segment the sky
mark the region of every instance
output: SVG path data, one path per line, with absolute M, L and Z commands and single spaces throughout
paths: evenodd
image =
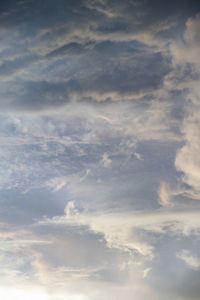
M 5 0 L 0 2 L 0 298 L 6 300 L 145 300 L 200 300 L 200 89 L 200 2 L 193 0 L 42 0 Z

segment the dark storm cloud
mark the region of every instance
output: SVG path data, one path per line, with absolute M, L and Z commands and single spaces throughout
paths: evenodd
M 24 71 L 27 67 L 33 63 L 38 60 L 38 58 L 34 56 L 26 56 L 24 57 L 20 57 L 13 60 L 5 60 L 0 66 L 0 78 L 5 79 L 13 78 L 11 77 L 16 74 Z
M 103 16 L 106 18 L 109 18 L 104 12 L 105 5 L 102 5 L 101 2 L 83 1 L 64 1 L 45 1 L 41 2 L 31 1 L 6 1 L 1 4 L 1 24 L 3 28 L 12 28 L 17 26 L 17 29 L 23 29 L 23 27 L 26 23 L 27 28 L 24 32 L 28 33 L 28 30 L 32 29 L 29 34 L 33 33 L 37 33 L 37 31 L 45 28 L 47 29 L 49 28 L 54 29 L 54 26 L 69 24 L 72 22 L 75 28 L 83 23 L 90 23 L 94 17 Z M 115 13 L 120 15 L 123 8 L 116 1 L 116 5 L 114 8 Z M 113 11 L 113 6 L 108 4 L 107 9 Z M 79 21 L 76 26 L 75 21 Z M 136 6 L 132 5 L 131 4 L 131 8 Z M 121 27 L 118 24 L 117 22 L 117 27 Z M 125 12 L 127 12 L 126 9 L 126 4 L 125 7 Z M 94 24 L 98 21 L 98 17 Z
M 0 23 L 4 47 L 2 51 L 2 60 L 0 66 L 0 77 L 10 83 L 2 89 L 1 102 L 1 108 L 21 110 L 39 110 L 64 105 L 73 99 L 77 101 L 87 101 L 123 100 L 129 97 L 154 91 L 161 88 L 164 78 L 171 68 L 169 56 L 156 49 L 158 46 L 148 46 L 144 43 L 151 43 L 151 39 L 159 34 L 159 38 L 166 39 L 168 31 L 173 36 L 172 31 L 176 32 L 178 26 L 183 26 L 188 15 L 196 12 L 199 4 L 195 1 L 172 2 L 162 3 L 158 1 L 127 1 L 123 2 L 119 1 L 48 1 L 2 1 L 1 6 Z M 150 34 L 151 38 L 148 42 L 144 39 L 143 45 L 143 34 Z M 5 94 L 10 101 L 5 104 Z M 132 42 L 137 39 L 141 41 L 137 43 Z M 37 80 L 32 81 L 32 74 Z M 17 55 L 12 51 L 16 48 Z M 47 80 L 50 75 L 52 80 Z
M 58 62 L 52 62 L 48 67 L 45 60 L 40 60 L 35 67 L 43 66 L 43 71 L 38 74 L 37 70 L 35 77 L 41 77 L 41 80 L 33 81 L 27 81 L 26 78 L 4 84 L 4 88 L 0 94 L 2 100 L 5 96 L 11 100 L 7 103 L 2 101 L 1 107 L 5 109 L 33 111 L 44 110 L 50 108 L 60 107 L 72 101 L 90 101 L 121 100 L 127 97 L 131 98 L 141 93 L 145 95 L 147 93 L 151 94 L 161 87 L 165 76 L 170 70 L 168 59 L 164 58 L 160 52 L 155 52 L 150 48 L 146 48 L 136 43 L 123 43 L 103 42 L 87 50 L 76 44 L 70 44 L 48 54 L 48 57 L 60 59 L 64 54 L 68 53 L 67 58 Z M 1 73 L 0 68 L 0 76 L 4 77 L 17 72 L 24 71 L 24 65 L 30 63 L 30 60 L 26 61 L 20 66 L 17 59 L 11 63 L 6 63 L 1 67 L 6 71 Z M 44 79 L 44 73 L 46 78 Z
M 60 47 L 55 50 L 54 50 L 46 55 L 46 58 L 54 58 L 59 57 L 57 58 L 67 55 L 79 55 L 85 53 L 88 49 L 94 45 L 92 42 L 88 43 L 81 45 L 83 44 L 73 42 Z
M 24 82 L 24 86 L 20 85 L 18 86 L 19 90 L 20 97 L 15 97 L 13 105 L 17 108 L 15 109 L 20 109 L 28 111 L 28 110 L 33 111 L 43 110 L 45 108 L 59 107 L 69 102 L 70 92 L 74 90 L 78 91 L 78 84 L 72 80 L 65 83 L 59 82 L 58 83 L 52 82 L 42 81 L 36 82 L 32 81 L 28 82 Z M 16 107 L 15 105 L 16 102 Z
M 195 13 L 199 8 L 199 4 L 197 0 L 190 1 L 186 0 L 182 1 L 171 1 L 163 2 L 157 0 L 149 1 L 127 1 L 123 2 L 119 1 L 92 1 L 88 0 L 70 1 L 65 1 L 61 0 L 57 1 L 53 0 L 35 1 L 10 1 L 1 1 L 1 15 L 0 19 L 2 28 L 14 28 L 21 29 L 23 33 L 34 34 L 43 29 L 53 29 L 58 26 L 63 25 L 71 25 L 69 29 L 78 28 L 84 24 L 91 27 L 93 24 L 92 31 L 95 27 L 97 32 L 107 33 L 120 32 L 125 32 L 130 29 L 135 30 L 147 27 L 158 22 L 177 15 L 183 18 Z M 105 24 L 101 22 L 105 20 Z

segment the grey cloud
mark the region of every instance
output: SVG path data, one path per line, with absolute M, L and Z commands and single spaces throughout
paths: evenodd
M 118 250 L 108 248 L 105 241 L 103 236 L 100 234 L 96 234 L 89 230 L 87 226 L 60 226 L 56 227 L 49 225 L 45 226 L 38 226 L 32 230 L 39 235 L 41 239 L 45 237 L 46 238 L 53 242 L 48 245 L 33 245 L 34 249 L 43 254 L 44 260 L 49 265 L 56 267 L 65 267 L 73 269 L 97 269 L 97 271 L 92 275 L 97 277 L 98 269 L 103 269 L 108 270 L 110 263 L 114 263 L 118 264 L 118 261 L 121 256 L 124 258 L 124 261 L 128 261 L 129 257 L 128 253 L 122 253 Z M 54 250 L 57 244 L 59 244 L 59 251 Z
M 156 248 L 157 250 L 157 254 L 154 259 L 153 266 L 154 266 L 151 272 L 151 276 L 147 277 L 147 280 L 158 290 L 162 293 L 168 294 L 172 297 L 180 297 L 180 299 L 198 299 L 199 291 L 199 271 L 193 271 L 186 266 L 186 264 L 176 257 L 176 251 L 182 253 L 182 249 L 186 247 L 190 249 L 194 249 L 198 248 L 199 241 L 197 236 L 192 236 L 187 238 L 175 237 L 160 236 L 157 241 L 158 243 Z
M 16 1 L 8 1 L 2 3 L 2 7 L 1 22 L 4 28 L 8 27 L 27 25 L 27 30 L 34 32 L 39 29 L 51 27 L 59 25 L 63 23 L 68 25 L 72 22 L 79 21 L 78 26 L 82 22 L 89 23 L 95 20 L 95 24 L 103 20 L 111 20 L 113 23 L 113 27 L 117 27 L 119 31 L 124 28 L 119 25 L 119 20 L 115 25 L 116 17 L 120 17 L 123 21 L 127 19 L 130 23 L 132 15 L 135 17 L 132 22 L 137 26 L 149 26 L 149 24 L 157 21 L 176 13 L 178 9 L 183 14 L 188 13 L 187 8 L 191 10 L 190 15 L 194 11 L 198 9 L 198 5 L 196 1 L 193 1 L 193 5 L 187 1 L 181 2 L 181 11 L 178 0 L 175 4 L 170 2 L 166 5 L 164 10 L 163 7 L 158 1 L 148 1 L 142 4 L 137 1 L 126 2 L 122 3 L 118 1 L 114 3 L 111 1 L 101 2 L 103 1 L 79 1 L 75 2 L 71 1 L 66 2 L 61 0 L 56 2 L 54 1 L 45 1 L 42 3 L 38 3 L 31 1 L 22 2 Z M 37 19 L 37 23 L 33 21 Z
M 45 58 L 54 58 L 56 57 L 61 58 L 62 56 L 69 55 L 80 55 L 89 50 L 94 44 L 93 42 L 87 43 L 82 45 L 82 44 L 74 42 L 74 43 L 67 44 L 56 49 L 46 55 Z
M 22 57 L 20 57 L 16 59 L 7 61 L 3 61 L 3 62 L 0 66 L 0 78 L 5 79 L 10 79 L 15 75 L 26 70 L 28 66 L 29 66 L 35 62 L 39 61 L 38 57 L 33 56 L 29 56 L 27 57 L 20 58 Z
M 4 92 L 2 98 L 6 97 L 9 99 L 10 97 L 10 103 L 2 103 L 2 108 L 8 111 L 34 111 L 38 111 L 46 109 L 59 108 L 59 107 L 67 104 L 71 99 L 73 92 L 77 94 L 80 89 L 79 84 L 76 80 L 70 80 L 67 82 L 57 82 L 59 83 L 54 82 L 42 81 L 36 82 L 32 81 L 28 82 L 24 82 L 23 84 L 15 83 L 13 84 L 13 88 Z
M 161 174 L 163 180 L 167 180 L 169 171 L 174 181 L 176 173 L 173 163 L 173 158 L 180 144 L 168 125 L 168 116 L 165 112 L 165 107 L 155 105 L 142 107 L 136 103 L 126 103 L 127 107 L 122 107 L 121 103 L 112 103 L 100 107 L 77 103 L 69 105 L 63 114 L 40 116 L 15 115 L 14 117 L 1 117 L 2 134 L 1 147 L 2 151 L 1 172 L 1 188 L 5 186 L 9 189 L 16 188 L 24 190 L 30 185 L 32 189 L 47 187 L 57 191 L 57 186 L 63 186 L 68 193 L 65 199 L 76 197 L 84 207 L 105 208 L 118 206 L 118 208 L 130 207 L 141 210 L 145 204 L 146 208 L 158 207 L 157 198 L 157 191 L 154 186 L 159 186 Z M 106 152 L 112 162 L 106 169 L 101 159 Z M 139 153 L 143 159 L 138 159 L 134 152 Z M 159 152 L 165 154 L 166 160 L 161 157 Z M 151 174 L 150 179 L 144 174 Z M 162 127 L 158 125 L 162 119 Z M 145 183 L 146 189 L 142 189 Z M 31 193 L 27 196 L 32 198 Z M 24 202 L 27 197 L 23 196 Z M 148 203 L 145 202 L 148 196 Z M 111 203 L 115 197 L 115 202 Z M 31 213 L 31 205 L 29 208 Z
M 40 49 L 40 55 L 43 50 L 42 47 L 51 49 L 56 52 L 56 48 L 61 48 L 68 43 L 74 43 L 86 40 L 110 40 L 115 32 L 119 33 L 119 40 L 125 38 L 129 34 L 128 40 L 134 40 L 131 36 L 140 31 L 145 32 L 153 23 L 157 32 L 158 28 L 157 23 L 164 19 L 167 19 L 169 15 L 174 14 L 175 5 L 171 3 L 166 5 L 166 10 L 162 8 L 157 1 L 143 3 L 141 4 L 136 1 L 122 3 L 118 2 L 107 1 L 104 3 L 100 1 L 95 2 L 87 1 L 66 2 L 64 1 L 45 1 L 42 3 L 37 3 L 33 1 L 20 2 L 18 1 L 7 1 L 2 6 L 2 12 L 0 20 L 2 28 L 10 30 L 17 29 L 17 36 L 15 47 L 19 44 L 25 44 L 27 48 Z M 181 2 L 181 9 L 180 15 L 186 12 L 185 6 L 198 10 L 194 5 L 188 6 L 188 1 Z M 162 30 L 162 21 L 158 26 Z M 113 36 L 117 41 L 117 36 Z M 97 36 L 100 31 L 100 37 Z M 95 26 L 98 29 L 94 30 Z M 122 24 L 120 26 L 120 19 Z
M 5 190 L 1 189 L 0 196 L 1 210 L 0 214 L 1 220 L 9 223 L 13 225 L 13 227 L 21 227 L 24 223 L 28 226 L 34 222 L 34 220 L 41 218 L 46 215 L 46 216 L 53 217 L 55 213 L 62 215 L 66 202 L 64 195 L 62 191 L 55 194 L 50 193 L 50 191 L 46 189 L 36 188 L 26 192 L 27 193 L 23 193 L 21 189 L 16 188 L 11 190 Z
M 155 91 L 161 89 L 165 76 L 169 73 L 171 66 L 169 55 L 156 49 L 155 43 L 153 48 L 144 45 L 141 38 L 133 35 L 139 32 L 148 33 L 149 23 L 153 31 L 157 32 L 157 28 L 162 28 L 162 24 L 158 26 L 163 18 L 167 20 L 175 7 L 174 15 L 178 7 L 168 3 L 165 10 L 161 9 L 160 4 L 156 1 L 141 4 L 135 1 L 124 3 L 108 1 L 102 2 L 81 1 L 76 3 L 59 1 L 58 3 L 53 1 L 40 3 L 30 1 L 24 2 L 13 2 L 3 3 L 1 19 L 2 27 L 8 31 L 15 26 L 17 31 L 14 37 L 14 43 L 6 39 L 7 47 L 12 46 L 25 49 L 25 56 L 12 59 L 8 57 L 2 63 L 0 67 L 0 77 L 12 80 L 8 88 L 1 94 L 2 102 L 6 96 L 9 100 L 9 105 L 2 104 L 2 109 L 14 110 L 36 111 L 63 106 L 73 99 L 84 101 L 98 101 L 123 100 L 127 98 L 142 97 L 153 98 Z M 185 0 L 180 13 L 184 20 L 188 4 Z M 122 37 L 122 42 L 114 36 L 117 31 Z M 31 78 L 33 74 L 37 81 L 26 81 L 27 77 Z M 123 36 L 130 33 L 134 36 L 123 40 Z M 13 83 L 13 78 L 18 75 L 19 81 Z M 135 39 L 140 40 L 140 44 L 136 42 L 130 42 Z M 198 9 L 194 4 L 192 10 Z M 55 79 L 63 82 L 55 83 Z M 45 78 L 51 76 L 51 80 Z M 15 91 L 11 91 L 15 85 Z M 20 95 L 17 100 L 16 94 Z M 22 71 L 26 71 L 25 76 Z
M 64 60 L 61 65 L 53 63 L 47 67 L 44 59 L 43 62 L 43 70 L 38 72 L 39 65 L 38 63 L 33 72 L 37 78 L 41 78 L 41 80 L 35 81 L 26 81 L 25 76 L 12 84 L 12 89 L 9 84 L 5 85 L 1 95 L 2 101 L 6 96 L 10 101 L 7 103 L 2 103 L 2 109 L 13 110 L 37 111 L 61 107 L 72 101 L 94 101 L 106 101 L 130 99 L 135 96 L 144 97 L 148 94 L 151 99 L 156 91 L 162 87 L 164 78 L 168 73 L 171 67 L 168 63 L 168 59 L 164 58 L 161 53 L 155 53 L 150 49 L 144 49 L 134 43 L 125 46 L 121 43 L 115 43 L 105 42 L 105 43 L 97 45 L 92 49 L 87 49 L 87 55 L 81 52 L 79 58 L 75 57 L 69 62 Z M 13 74 L 24 69 L 22 65 L 18 65 L 18 60 L 13 62 L 9 68 L 9 63 L 4 65 L 4 71 L 1 75 L 5 77 L 6 73 Z M 77 44 L 65 46 L 50 53 L 48 57 L 55 57 L 66 51 L 70 51 L 71 47 L 77 47 Z M 49 80 L 43 80 L 43 73 L 50 68 Z M 30 60 L 23 64 L 31 64 Z M 139 52 L 141 48 L 142 53 Z

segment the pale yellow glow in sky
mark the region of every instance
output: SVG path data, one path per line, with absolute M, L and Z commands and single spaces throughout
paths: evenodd
M 55 294 L 50 296 L 42 290 L 38 289 L 38 290 L 31 289 L 15 288 L 0 288 L 0 299 L 9 300 L 28 300 L 26 299 L 33 300 L 67 300 L 87 300 L 85 296 L 79 295 L 67 295 L 66 292 L 63 296 L 62 294 L 57 295 Z

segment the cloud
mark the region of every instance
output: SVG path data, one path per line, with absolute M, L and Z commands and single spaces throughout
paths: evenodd
M 152 259 L 153 251 L 152 245 L 138 239 L 132 235 L 132 230 L 135 228 L 140 228 L 150 232 L 160 233 L 164 233 L 166 229 L 170 228 L 174 234 L 181 234 L 184 236 L 188 236 L 193 232 L 199 233 L 200 225 L 198 219 L 198 214 L 193 211 L 189 212 L 183 211 L 184 212 L 179 211 L 175 212 L 171 211 L 164 211 L 141 213 L 134 213 L 122 212 L 118 213 L 104 212 L 98 214 L 80 213 L 74 208 L 74 202 L 72 207 L 70 201 L 65 210 L 68 215 L 61 217 L 55 217 L 51 219 L 46 219 L 40 222 L 41 225 L 50 224 L 69 224 L 79 226 L 88 226 L 93 232 L 103 234 L 104 237 L 109 247 L 118 248 L 127 251 L 137 250 L 136 251 L 150 259 Z
M 179 42 L 179 43 L 173 42 L 171 48 L 173 54 L 173 58 L 176 62 L 183 63 L 183 62 L 194 63 L 199 69 L 199 64 L 198 55 L 200 44 L 199 32 L 200 22 L 200 14 L 198 13 L 193 17 L 189 18 L 186 23 L 186 29 L 184 35 L 184 43 Z
M 38 61 L 39 59 L 38 57 L 34 56 L 28 56 L 22 58 L 20 57 L 13 60 L 9 60 L 5 61 L 4 60 L 2 64 L 0 64 L 0 78 L 4 80 L 9 79 L 10 79 L 14 76 L 15 76 L 21 72 L 27 71 L 28 66 Z
M 185 250 L 183 250 L 179 253 L 177 253 L 177 257 L 182 260 L 191 268 L 195 270 L 198 270 L 200 267 L 200 259 L 191 255 L 189 251 Z
M 151 268 L 147 268 L 149 269 L 145 269 L 143 272 L 143 278 L 145 278 L 149 275 L 148 274 L 151 270 Z
M 59 58 L 62 62 L 52 61 L 47 58 L 18 58 L 13 61 L 6 61 L 2 63 L 2 78 L 10 80 L 2 86 L 2 91 L 0 96 L 2 109 L 6 111 L 31 112 L 54 110 L 58 110 L 65 106 L 70 102 L 83 102 L 90 103 L 133 100 L 148 97 L 152 99 L 155 92 L 161 88 L 164 79 L 170 68 L 165 57 L 159 52 L 153 51 L 149 48 L 140 51 L 140 46 L 133 42 L 126 45 L 122 43 L 112 43 L 107 41 L 89 49 L 87 54 L 74 55 L 69 62 L 67 58 Z M 51 70 L 47 76 L 42 74 L 48 68 Z M 49 54 L 52 58 L 57 56 L 55 51 Z M 10 101 L 5 102 L 2 101 L 5 97 Z M 16 81 L 16 75 L 21 77 Z M 25 65 L 30 67 L 25 70 Z M 116 54 L 113 58 L 113 52 Z M 102 50 L 104 54 L 102 58 Z
M 198 153 L 200 145 L 199 144 L 199 122 L 198 118 L 199 112 L 199 92 L 198 88 L 199 82 L 199 61 L 197 53 L 199 52 L 199 39 L 198 35 L 199 21 L 199 12 L 195 16 L 188 18 L 186 25 L 186 29 L 183 36 L 184 40 L 183 42 L 174 41 L 170 46 L 174 68 L 170 75 L 166 77 L 166 82 L 170 83 L 171 88 L 175 89 L 176 84 L 179 90 L 187 90 L 183 119 L 180 125 L 180 129 L 184 139 L 185 143 L 184 145 L 177 153 L 175 161 L 175 167 L 180 172 L 181 180 L 185 185 L 181 188 L 182 192 L 177 190 L 177 192 L 189 198 L 195 199 L 199 200 L 199 164 Z M 181 71 L 179 75 L 175 74 L 177 71 Z M 171 75 L 171 79 L 168 81 L 168 80 Z
M 158 201 L 160 205 L 164 207 L 168 207 L 173 206 L 173 202 L 172 204 L 171 199 L 170 187 L 166 184 L 168 183 L 162 182 L 161 182 L 159 190 L 159 201 Z
M 73 300 L 130 299 L 134 296 L 136 300 L 148 298 L 158 300 L 179 299 L 199 299 L 199 258 L 195 251 L 199 246 L 200 221 L 198 212 L 200 195 L 199 138 L 199 3 L 195 1 L 120 1 L 100 0 L 62 1 L 12 1 L 1 2 L 0 23 L 1 27 L 0 64 L 0 126 L 1 130 L 0 169 L 0 230 L 1 244 L 0 261 L 2 268 L 0 294 L 4 298 L 25 297 L 30 294 L 39 299 L 68 299 Z
M 9 83 L 4 85 L 0 97 L 3 111 L 19 111 L 34 112 L 58 108 L 66 105 L 72 101 L 121 101 L 147 98 L 153 99 L 156 91 L 162 87 L 164 78 L 171 68 L 169 54 L 164 49 L 168 46 L 158 36 L 158 32 L 166 32 L 175 26 L 171 19 L 174 8 L 170 2 L 164 13 L 157 1 L 140 4 L 136 1 L 121 4 L 118 0 L 114 7 L 111 1 L 103 2 L 79 1 L 75 3 L 66 3 L 61 0 L 55 5 L 54 1 L 37 5 L 29 1 L 21 3 L 14 1 L 4 5 L 0 20 L 4 34 L 4 47 L 2 51 L 3 56 L 0 68 L 0 76 Z M 155 9 L 157 11 L 156 19 L 152 13 Z M 16 48 L 16 54 L 9 49 Z M 6 104 L 2 99 L 7 98 Z M 9 38 L 10 31 L 13 36 Z M 183 6 L 188 2 L 184 1 Z
M 103 155 L 102 162 L 105 168 L 107 168 L 111 165 L 112 161 L 109 157 L 107 153 L 104 153 Z
M 183 180 L 185 182 L 191 186 L 194 190 L 194 194 L 195 194 L 199 193 L 200 189 L 199 182 L 199 170 L 200 172 L 199 158 L 198 153 L 200 148 L 199 139 L 199 129 L 200 127 L 198 115 L 199 115 L 199 109 L 194 106 L 190 114 L 186 120 L 185 121 L 184 126 L 183 128 L 186 142 L 182 149 L 178 152 L 175 163 L 178 170 L 182 171 L 184 173 Z

